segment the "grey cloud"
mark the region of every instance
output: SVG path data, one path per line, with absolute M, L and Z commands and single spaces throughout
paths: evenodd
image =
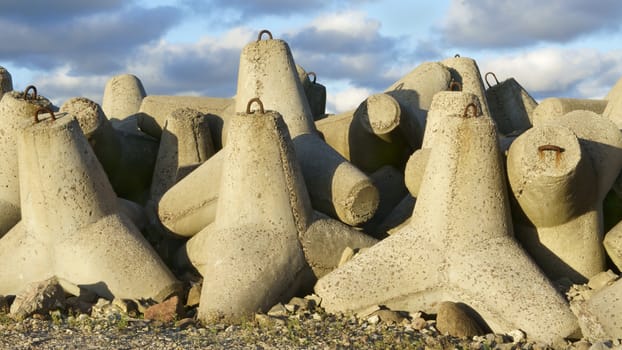
M 0 16 L 0 26 L 13 29 L 9 31 L 0 31 L 0 40 L 3 44 L 0 48 L 0 60 L 17 62 L 24 67 L 39 69 L 49 69 L 55 67 L 69 65 L 75 74 L 102 73 L 119 68 L 130 53 L 140 46 L 158 39 L 182 18 L 178 9 L 167 7 L 160 7 L 149 9 L 137 7 L 123 7 L 111 12 L 107 11 L 91 13 L 87 15 L 67 18 L 56 22 L 43 22 Z
M 622 18 L 622 7 L 618 1 L 612 0 L 593 1 L 589 2 L 581 0 L 553 0 L 549 1 L 531 0 L 522 1 L 506 0 L 485 0 L 477 1 L 453 0 L 448 13 L 446 20 L 440 29 L 444 41 L 451 45 L 476 48 L 489 47 L 516 47 L 540 41 L 567 42 L 584 35 L 604 30 L 619 30 Z
M 225 21 L 231 23 L 239 23 L 253 17 L 260 17 L 268 15 L 278 15 L 311 14 L 322 9 L 332 3 L 327 0 L 307 0 L 303 1 L 281 0 L 256 0 L 252 1 L 244 0 L 182 0 L 182 4 L 189 9 L 207 14 L 220 21 Z
M 0 2 L 0 18 L 11 18 L 31 22 L 61 22 L 69 18 L 95 12 L 107 12 L 117 10 L 121 8 L 132 1 L 116 0 L 101 0 L 97 1 L 71 0 L 56 0 L 52 2 L 48 0 L 7 0 Z

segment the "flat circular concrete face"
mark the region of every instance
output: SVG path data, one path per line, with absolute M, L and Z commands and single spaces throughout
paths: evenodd
M 88 138 L 99 130 L 107 120 L 104 115 L 102 110 L 98 104 L 84 97 L 76 97 L 65 102 L 60 108 L 59 112 L 64 112 L 70 114 L 76 118 L 84 134 Z
M 354 113 L 354 117 L 359 119 L 362 123 L 363 127 L 369 132 L 378 135 L 383 135 L 388 133 L 395 129 L 399 124 L 401 111 L 398 102 L 392 97 L 386 94 L 375 94 L 370 96 L 362 103 L 359 106 Z
M 594 191 L 587 186 L 595 180 L 593 171 L 588 156 L 583 153 L 578 138 L 571 130 L 562 126 L 544 126 L 529 129 L 514 141 L 508 152 L 507 164 L 509 181 L 513 192 L 523 211 L 536 227 L 548 227 L 562 224 L 580 213 L 588 203 L 592 203 L 595 195 Z

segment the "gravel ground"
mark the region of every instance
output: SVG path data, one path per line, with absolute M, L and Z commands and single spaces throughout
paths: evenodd
M 561 341 L 551 346 L 535 342 L 528 342 L 520 336 L 515 340 L 512 336 L 491 334 L 469 338 L 459 338 L 438 334 L 433 317 L 422 318 L 418 315 L 409 315 L 398 324 L 385 322 L 375 317 L 361 319 L 352 315 L 328 314 L 319 308 L 291 310 L 276 316 L 261 314 L 255 315 L 254 319 L 237 325 L 216 324 L 202 327 L 194 318 L 187 318 L 174 322 L 164 323 L 131 317 L 121 312 L 109 312 L 106 316 L 92 317 L 86 314 L 69 315 L 65 312 L 53 311 L 46 315 L 36 314 L 21 321 L 14 320 L 5 313 L 0 313 L 0 349 L 7 349 L 587 349 L 593 344 L 582 341 L 572 343 Z M 604 343 L 596 345 L 610 348 L 620 344 Z

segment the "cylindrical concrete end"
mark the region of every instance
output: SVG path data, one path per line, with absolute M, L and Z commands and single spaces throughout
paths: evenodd
M 412 196 L 416 198 L 418 196 L 419 190 L 428 161 L 431 149 L 429 148 L 423 148 L 414 152 L 411 156 L 406 164 L 406 167 L 404 173 L 404 178 L 405 184 L 408 190 Z
M 105 124 L 109 123 L 99 105 L 93 101 L 83 97 L 76 97 L 68 100 L 60 107 L 59 112 L 62 113 L 67 113 L 76 118 L 85 136 L 89 139 L 92 135 L 101 131 Z
M 567 128 L 560 126 L 545 126 L 531 128 L 525 132 L 512 143 L 507 156 L 507 170 L 511 188 L 522 210 L 535 227 L 548 227 L 560 225 L 577 216 L 591 206 L 595 199 L 595 192 L 584 184 L 594 183 L 595 177 L 589 157 L 585 155 L 575 134 Z
M 102 109 L 108 118 L 123 119 L 138 112 L 140 108 L 143 99 L 146 95 L 144 88 L 140 80 L 135 76 L 131 74 L 120 74 L 109 79 L 105 86 L 102 101 Z
M 360 104 L 354 113 L 354 119 L 358 120 L 363 126 L 365 130 L 371 134 L 382 136 L 389 133 L 399 126 L 400 122 L 401 110 L 399 104 L 394 98 L 387 94 L 373 94 L 367 98 L 364 102 Z

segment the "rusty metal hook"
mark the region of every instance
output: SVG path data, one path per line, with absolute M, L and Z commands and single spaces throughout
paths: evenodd
M 454 56 L 454 58 L 458 58 L 461 57 L 460 54 L 456 53 Z
M 473 117 L 477 117 L 478 116 L 478 112 L 477 107 L 474 103 L 469 103 L 465 108 L 463 115 L 463 118 L 468 118 L 472 117 L 468 114 L 469 109 L 473 109 Z
M 47 107 L 41 107 L 37 109 L 34 114 L 34 119 L 35 123 L 39 123 L 40 122 L 39 118 L 39 114 L 42 112 L 50 113 L 52 121 L 55 121 L 56 119 L 54 112 L 49 108 Z
M 452 91 L 462 91 L 462 85 L 461 83 L 454 80 L 452 80 L 449 85 L 449 90 Z
M 268 34 L 269 38 L 269 39 L 273 39 L 273 37 L 270 31 L 265 29 L 263 30 L 261 30 L 258 35 L 257 41 L 261 41 L 262 39 L 263 34 Z
M 37 90 L 35 86 L 34 85 L 30 85 L 26 87 L 24 91 L 24 100 L 29 100 L 29 91 L 31 90 L 33 91 L 32 100 L 36 100 L 37 98 Z
M 249 114 L 255 113 L 253 112 L 255 111 L 251 111 L 251 107 L 254 102 L 258 103 L 259 105 L 261 114 L 264 114 L 264 108 L 263 104 L 259 98 L 260 97 L 256 97 L 249 100 L 249 101 L 247 105 L 246 113 Z
M 499 82 L 496 76 L 493 72 L 487 72 L 484 77 L 487 84 L 490 89 L 491 85 L 488 80 L 488 76 L 491 75 L 492 75 L 495 80 L 496 84 L 494 85 L 498 85 L 499 83 Z
M 308 71 L 307 76 L 311 76 L 312 74 L 313 78 L 312 83 L 314 84 L 316 83 L 316 79 L 317 77 L 315 72 L 309 72 Z
M 546 145 L 542 145 L 538 147 L 538 152 L 540 160 L 541 159 L 543 159 L 543 152 L 548 151 L 553 151 L 556 153 L 555 158 L 556 162 L 556 166 L 558 166 L 561 158 L 562 153 L 566 150 L 565 149 L 559 146 L 548 144 Z

